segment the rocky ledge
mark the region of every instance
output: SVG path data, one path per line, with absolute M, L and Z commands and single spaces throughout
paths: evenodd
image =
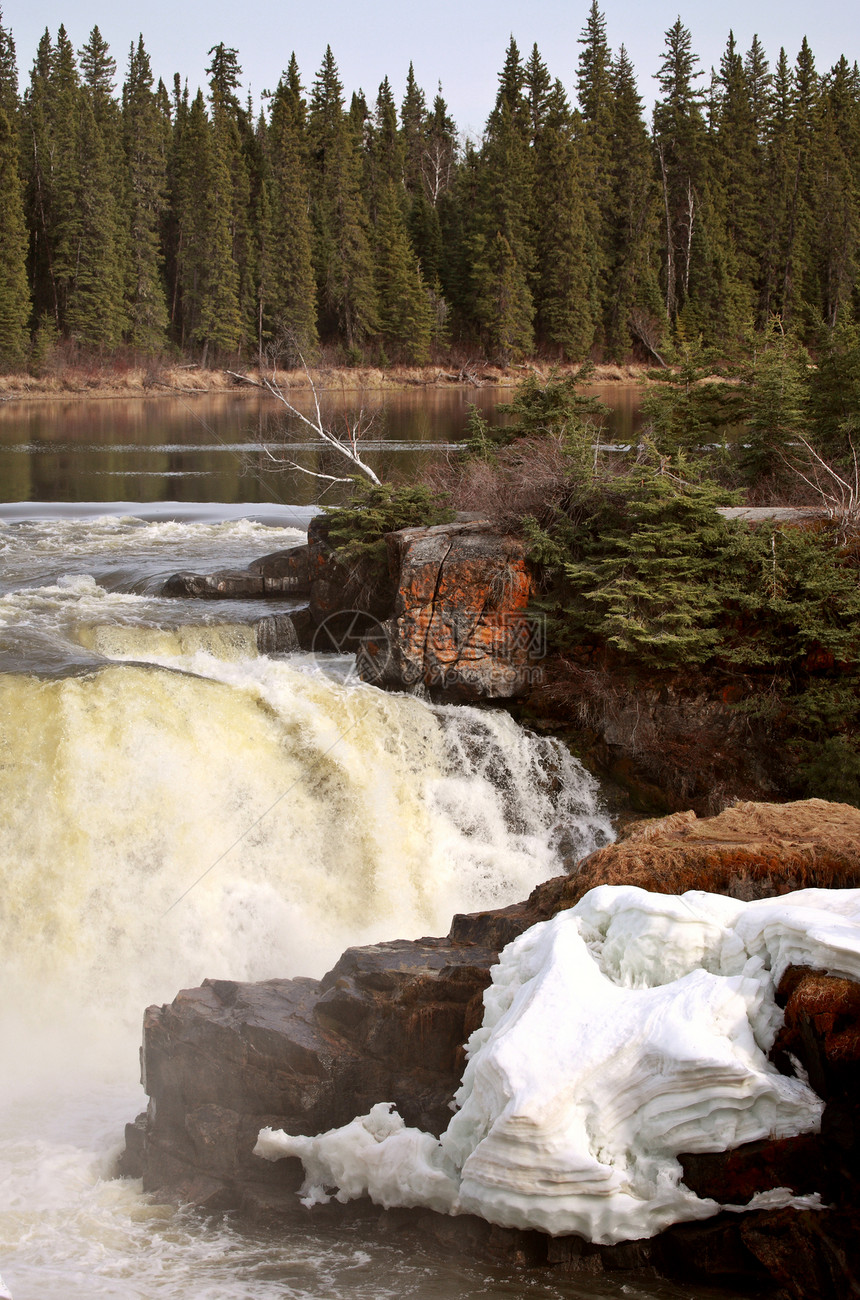
M 456 918 L 447 938 L 396 941 L 348 951 L 323 979 L 272 980 L 253 984 L 214 979 L 145 1014 L 142 1065 L 149 1110 L 129 1127 L 121 1172 L 143 1176 L 145 1189 L 212 1210 L 235 1209 L 250 1217 L 310 1216 L 295 1198 L 303 1173 L 296 1159 L 268 1165 L 251 1154 L 260 1128 L 270 1126 L 294 1134 L 313 1134 L 346 1123 L 378 1102 L 394 1102 L 406 1123 L 438 1134 L 445 1126 L 464 1063 L 463 1043 L 482 1018 L 482 995 L 501 948 L 531 925 L 573 905 L 596 884 L 626 883 L 669 894 L 698 888 L 747 900 L 805 888 L 860 887 L 860 809 L 812 800 L 794 804 L 742 804 L 706 820 L 689 812 L 635 825 L 621 841 L 587 858 L 575 875 L 549 880 L 518 906 Z M 756 1143 L 719 1155 L 681 1156 L 687 1183 L 698 1195 L 737 1205 L 776 1185 L 799 1195 L 819 1193 L 827 1207 L 823 1212 L 786 1209 L 721 1214 L 704 1222 L 676 1226 L 649 1240 L 608 1246 L 493 1227 L 473 1218 L 398 1211 L 388 1218 L 420 1226 L 453 1246 L 571 1272 L 650 1267 L 667 1276 L 707 1278 L 738 1286 L 762 1286 L 793 1300 L 822 1300 L 860 1294 L 857 1204 L 860 1131 L 860 986 L 818 971 L 791 967 L 778 987 L 785 1020 L 771 1055 L 776 1064 L 798 1060 L 826 1105 L 820 1134 Z
M 161 589 L 165 596 L 208 599 L 305 597 L 309 604 L 292 616 L 299 643 L 306 649 L 327 652 L 341 648 L 358 652 L 360 671 L 367 680 L 394 690 L 427 689 L 435 698 L 463 702 L 509 699 L 521 695 L 540 678 L 543 650 L 539 627 L 525 613 L 532 590 L 532 576 L 521 540 L 498 532 L 485 520 L 463 514 L 450 524 L 402 529 L 387 535 L 388 571 L 385 579 L 367 588 L 342 566 L 328 542 L 327 519 L 321 515 L 310 521 L 308 543 L 262 557 L 243 571 L 227 570 L 206 574 L 183 572 L 172 575 Z

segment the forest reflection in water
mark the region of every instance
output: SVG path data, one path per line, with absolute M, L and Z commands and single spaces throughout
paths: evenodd
M 140 399 L 47 400 L 10 402 L 0 406 L 0 501 L 208 501 L 312 504 L 320 494 L 319 479 L 275 465 L 271 458 L 286 441 L 291 445 L 289 455 L 306 469 L 333 472 L 332 457 L 313 444 L 313 434 L 271 398 L 237 394 L 208 394 Z M 458 387 L 449 389 L 419 388 L 397 392 L 339 390 L 320 394 L 325 419 L 334 423 L 360 408 L 376 415 L 365 448 L 366 460 L 382 478 L 414 478 L 429 460 L 446 454 L 466 436 L 469 413 L 473 405 L 492 421 L 499 405 L 511 400 L 512 389 Z M 640 391 L 636 385 L 615 383 L 590 389 L 610 407 L 608 432 L 617 441 L 626 442 L 640 428 Z M 305 391 L 290 397 L 300 409 L 311 412 L 312 395 Z

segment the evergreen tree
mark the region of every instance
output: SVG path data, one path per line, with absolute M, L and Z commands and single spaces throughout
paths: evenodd
M 117 207 L 110 187 L 111 167 L 91 104 L 84 98 L 78 113 L 75 164 L 76 177 L 75 192 L 76 216 L 72 240 L 58 251 L 56 265 L 65 293 L 64 327 L 71 337 L 83 343 L 112 347 L 120 343 L 122 331 L 123 280 L 118 236 Z
M 719 205 L 725 236 L 730 241 L 733 255 L 737 262 L 740 279 L 748 286 L 757 288 L 758 269 L 762 260 L 761 237 L 761 205 L 763 164 L 758 125 L 750 90 L 747 68 L 730 31 L 717 78 L 718 90 L 711 155 L 713 162 L 713 187 L 719 190 Z M 766 64 L 757 73 L 761 82 L 766 75 Z
M 422 364 L 428 359 L 434 322 L 430 299 L 410 243 L 395 182 L 389 178 L 379 198 L 375 235 L 376 249 L 376 280 L 379 328 L 389 357 L 401 357 L 412 364 Z
M 611 52 L 607 41 L 605 17 L 598 7 L 597 0 L 592 0 L 587 21 L 579 37 L 579 44 L 583 47 L 579 56 L 577 79 L 577 91 L 580 108 L 585 121 L 596 126 L 602 132 L 608 132 L 610 122 L 613 93 L 612 89 Z
M 860 262 L 860 110 L 856 81 L 844 55 L 823 82 L 813 146 L 814 181 L 812 195 L 810 259 L 817 289 L 815 305 L 829 326 L 834 326 L 843 308 L 850 304 Z
M 591 306 L 588 241 L 578 159 L 570 111 L 562 85 L 557 81 L 548 95 L 535 148 L 535 191 L 537 266 L 535 281 L 536 321 L 539 340 L 566 359 L 581 358 L 586 355 L 593 339 L 594 329 Z
M 456 126 L 449 114 L 440 86 L 434 100 L 433 109 L 426 122 L 425 127 L 421 167 L 425 194 L 433 209 L 437 208 L 442 198 L 452 187 L 457 160 L 457 149 Z
M 418 85 L 415 78 L 413 65 L 410 61 L 407 77 L 405 93 L 401 103 L 400 116 L 400 123 L 403 154 L 403 176 L 408 193 L 413 196 L 422 189 L 422 171 L 425 135 L 426 101 L 424 93 Z
M 361 163 L 354 129 L 344 112 L 343 90 L 331 50 L 329 46 L 313 86 L 308 125 L 312 187 L 312 212 L 314 228 L 314 257 L 317 280 L 321 332 L 325 337 L 342 336 L 351 351 L 361 346 L 377 329 L 377 310 L 366 208 L 361 191 Z
M 674 322 L 689 296 L 694 241 L 700 216 L 700 205 L 706 153 L 706 136 L 701 94 L 694 83 L 703 73 L 697 68 L 698 58 L 692 51 L 692 36 L 679 19 L 666 33 L 666 51 L 657 77 L 662 95 L 655 104 L 653 119 L 654 139 L 658 157 L 664 214 L 664 284 L 667 316 Z
M 844 310 L 833 327 L 819 326 L 817 341 L 817 365 L 809 372 L 810 404 L 810 425 L 813 444 L 821 454 L 846 464 L 851 462 L 853 448 L 860 445 L 860 328 L 848 312 Z
M 578 127 L 578 144 L 580 156 L 585 209 L 585 223 L 590 239 L 589 257 L 591 268 L 592 312 L 600 334 L 604 316 L 611 307 L 611 290 L 608 284 L 613 253 L 610 243 L 613 214 L 612 173 L 617 160 L 613 150 L 613 128 L 614 104 L 611 54 L 607 39 L 605 17 L 598 7 L 597 0 L 592 0 L 587 21 L 578 41 L 582 48 L 578 60 L 577 88 L 581 117 Z
M 653 665 L 704 663 L 713 655 L 719 642 L 718 618 L 722 608 L 721 576 L 732 533 L 714 508 L 727 498 L 712 481 L 693 482 L 689 466 L 683 461 L 672 463 L 661 457 L 657 463 L 639 465 L 634 472 L 616 479 L 594 504 L 584 527 L 578 531 L 574 557 L 564 565 L 564 599 L 568 634 L 597 638 L 619 653 L 635 656 L 637 662 Z
M 57 330 L 63 331 L 70 277 L 74 272 L 78 222 L 76 199 L 79 84 L 73 51 L 62 26 L 54 47 L 47 29 L 39 43 L 24 104 L 27 141 L 27 195 L 31 234 L 30 272 L 35 314 L 39 317 L 49 313 Z
M 15 47 L 12 35 L 2 24 L 2 10 L 0 10 L 0 364 L 10 368 L 20 367 L 25 359 L 30 301 L 26 272 L 27 236 L 24 212 L 24 198 L 19 168 L 18 129 L 19 109 Z
M 783 309 L 786 289 L 785 270 L 788 263 L 788 250 L 792 237 L 792 213 L 795 202 L 795 189 L 793 101 L 793 74 L 783 47 L 773 75 L 770 113 L 767 119 L 765 141 L 765 189 L 767 200 L 763 215 L 764 250 L 759 301 L 759 318 L 765 321 Z
M 536 44 L 534 44 L 529 58 L 524 68 L 524 90 L 527 102 L 529 122 L 529 137 L 532 147 L 536 144 L 546 121 L 553 84 L 549 72 Z
M 530 352 L 533 346 L 533 300 L 529 285 L 534 263 L 532 213 L 533 161 L 530 152 L 530 112 L 524 92 L 525 76 L 516 42 L 511 38 L 502 72 L 496 104 L 489 120 L 479 168 L 471 244 L 471 264 L 475 323 L 488 348 L 498 353 L 504 365 L 515 357 Z
M 633 68 L 623 45 L 612 65 L 612 127 L 609 169 L 609 198 L 605 220 L 605 287 L 603 293 L 603 332 L 608 352 L 619 360 L 627 354 L 634 339 L 659 358 L 666 313 L 659 289 L 657 248 L 659 231 L 658 190 L 654 180 L 652 152 Z
M 6 113 L 9 124 L 13 129 L 17 124 L 20 107 L 18 92 L 18 80 L 15 43 L 11 30 L 4 28 L 2 20 L 2 8 L 0 8 L 0 107 Z
M 162 112 L 154 92 L 150 61 L 140 36 L 137 46 L 130 49 L 128 71 L 123 91 L 122 113 L 128 188 L 130 270 L 128 289 L 128 338 L 133 345 L 147 351 L 157 350 L 165 344 L 168 317 L 161 267 L 160 233 L 166 200 L 167 168 Z
M 778 311 L 787 327 L 792 325 L 798 315 L 803 316 L 803 304 L 807 297 L 811 248 L 815 238 L 813 226 L 814 152 L 813 145 L 819 110 L 819 81 L 809 44 L 804 37 L 794 70 L 789 75 L 786 60 L 781 58 L 775 77 L 774 140 L 779 224 L 772 237 L 772 250 L 776 263 L 771 275 L 776 284 L 768 299 L 772 308 Z
M 808 356 L 794 334 L 786 329 L 779 317 L 772 317 L 763 339 L 757 345 L 753 359 L 744 377 L 744 392 L 748 432 L 741 458 L 742 465 L 755 482 L 766 475 L 783 477 L 786 470 L 786 454 L 791 444 L 808 433 L 809 413 L 809 383 Z
M 18 150 L 16 133 L 8 118 L 5 107 L 0 107 L 0 364 L 11 369 L 22 366 L 25 357 L 27 338 L 26 329 L 30 306 L 25 265 L 27 242 L 23 208 L 23 197 L 18 166 Z
M 306 156 L 306 108 L 302 93 L 297 62 L 293 53 L 286 75 L 280 82 L 273 98 L 267 141 L 271 173 L 272 281 L 270 308 L 275 338 L 287 331 L 304 356 L 311 354 L 317 346 L 316 291 L 312 261 L 312 228 L 310 219 Z
M 189 107 L 186 94 L 178 101 L 171 163 L 171 195 L 174 214 L 174 249 L 175 263 L 172 312 L 173 326 L 182 347 L 203 339 L 201 315 L 208 274 L 208 209 L 201 197 L 206 195 L 211 168 L 212 139 L 210 125 L 202 92 L 198 91 Z
M 199 339 L 204 343 L 204 362 L 210 343 L 217 349 L 232 352 L 238 348 L 243 338 L 243 324 L 240 306 L 240 275 L 234 252 L 234 207 L 235 195 L 234 172 L 238 151 L 237 133 L 231 109 L 235 106 L 229 90 L 225 94 L 214 72 L 211 85 L 212 95 L 211 144 L 204 202 L 206 226 L 206 271 L 200 301 Z

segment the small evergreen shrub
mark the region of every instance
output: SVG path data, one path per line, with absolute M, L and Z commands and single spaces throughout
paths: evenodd
M 384 540 L 385 534 L 410 526 L 429 526 L 449 522 L 453 519 L 453 512 L 444 495 L 423 484 L 374 484 L 356 478 L 349 505 L 326 507 L 329 541 L 341 561 L 348 566 L 360 564 L 367 566 L 385 565 L 387 556 Z

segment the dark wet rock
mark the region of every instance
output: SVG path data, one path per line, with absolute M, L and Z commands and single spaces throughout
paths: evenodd
M 295 622 L 290 615 L 283 614 L 270 616 L 259 621 L 256 625 L 256 639 L 259 652 L 268 656 L 293 653 L 301 647 Z
M 249 564 L 249 571 L 262 577 L 264 594 L 279 595 L 284 594 L 307 597 L 310 593 L 309 548 L 306 544 L 271 553 Z
M 161 595 L 169 597 L 191 598 L 238 599 L 264 596 L 263 577 L 247 570 L 221 570 L 210 574 L 197 574 L 189 572 L 180 572 L 169 577 L 163 585 Z
M 349 949 L 323 980 L 274 980 L 258 983 L 206 980 L 201 988 L 181 992 L 169 1006 L 149 1008 L 144 1021 L 143 1083 L 151 1099 L 143 1139 L 135 1128 L 129 1153 L 150 1191 L 167 1189 L 189 1198 L 198 1179 L 220 1179 L 225 1199 L 240 1205 L 248 1185 L 278 1187 L 288 1199 L 301 1181 L 289 1161 L 285 1185 L 278 1166 L 268 1166 L 251 1155 L 259 1128 L 270 1123 L 294 1133 L 314 1132 L 345 1122 L 380 1099 L 393 1100 L 409 1123 L 440 1132 L 450 1120 L 449 1103 L 464 1067 L 463 1043 L 482 1018 L 481 996 L 497 953 L 475 945 L 459 946 L 444 938 Z

